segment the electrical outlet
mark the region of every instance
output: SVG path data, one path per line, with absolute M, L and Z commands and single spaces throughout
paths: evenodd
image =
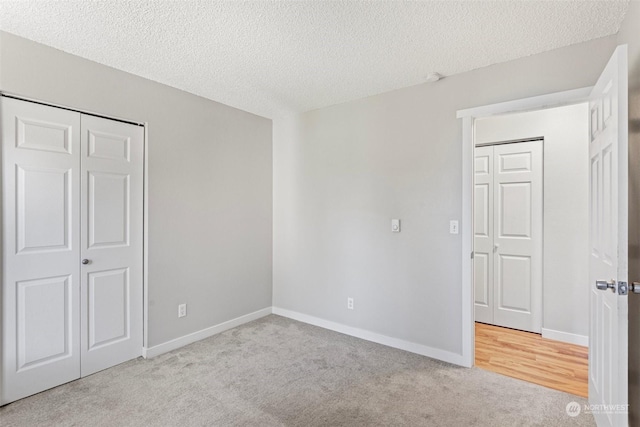
M 347 300 L 347 308 L 351 310 L 355 309 L 354 308 L 354 299 L 350 297 Z
M 179 304 L 178 307 L 178 317 L 185 317 L 187 314 L 187 305 L 185 304 Z

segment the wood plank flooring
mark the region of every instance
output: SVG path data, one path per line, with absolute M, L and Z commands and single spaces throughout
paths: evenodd
M 584 397 L 588 396 L 588 348 L 580 346 L 542 338 L 540 334 L 526 332 L 480 323 L 475 323 L 475 363 L 477 367 L 551 388 Z

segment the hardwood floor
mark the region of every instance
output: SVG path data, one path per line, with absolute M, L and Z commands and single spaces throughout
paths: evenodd
M 542 338 L 540 334 L 526 332 L 480 323 L 475 323 L 475 363 L 477 367 L 551 388 L 584 397 L 588 396 L 588 348 L 580 346 Z

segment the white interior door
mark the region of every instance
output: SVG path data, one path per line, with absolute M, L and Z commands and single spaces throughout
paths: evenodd
M 475 320 L 481 322 L 534 332 L 541 332 L 542 288 L 543 156 L 542 140 L 526 142 L 475 147 L 474 238 L 474 264 Z
M 82 114 L 81 121 L 82 160 L 81 165 L 82 180 L 81 247 L 82 254 L 81 302 L 82 336 L 81 375 L 85 376 L 141 355 L 142 341 L 143 189 L 143 127 Z
M 474 203 L 474 287 L 475 307 L 475 321 L 493 324 L 493 298 L 494 294 L 493 275 L 493 210 L 493 145 L 475 148 L 474 170 L 475 176 Z
M 543 180 L 543 155 L 542 140 L 512 144 L 494 145 L 494 259 L 494 324 L 537 333 L 541 333 L 542 291 L 542 238 L 543 204 L 542 188 Z
M 142 351 L 143 181 L 143 127 L 20 100 L 0 96 L 2 119 L 2 340 L 1 404 L 5 404 L 140 356 Z
M 604 70 L 592 92 L 590 102 L 590 244 L 591 248 L 589 265 L 590 277 L 589 402 L 609 409 L 594 413 L 598 426 L 628 426 L 628 416 L 625 409 L 628 399 L 627 355 L 628 347 L 627 333 L 628 327 L 627 296 L 619 282 L 627 282 L 628 268 L 628 122 L 627 45 L 618 47 Z M 596 285 L 596 281 L 600 281 L 601 290 Z
M 7 403 L 80 377 L 79 299 L 80 295 L 80 242 L 78 225 L 80 208 L 80 140 L 80 114 L 37 104 L 1 97 L 0 104 L 2 115 L 2 202 L 3 206 L 2 315 L 2 404 Z

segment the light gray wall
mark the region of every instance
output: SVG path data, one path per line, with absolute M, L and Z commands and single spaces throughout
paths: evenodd
M 571 334 L 589 336 L 589 312 L 588 295 L 589 274 L 585 266 L 588 262 L 589 248 L 589 138 L 588 130 L 589 114 L 588 103 L 530 112 L 482 118 L 475 121 L 475 143 L 495 142 L 543 136 L 544 140 L 543 205 L 544 209 L 543 242 L 543 337 L 546 329 Z
M 434 84 L 419 85 L 274 121 L 274 306 L 459 354 L 462 347 L 461 304 L 461 235 L 449 235 L 449 219 L 461 219 L 461 123 L 456 118 L 456 110 L 593 85 L 616 46 L 616 37 L 612 36 L 446 78 Z M 390 218 L 402 219 L 402 232 L 397 235 L 390 232 Z M 355 298 L 355 311 L 346 310 L 347 296 Z
M 170 340 L 270 306 L 272 295 L 272 124 L 269 120 L 59 51 L 0 31 L 0 89 L 45 101 L 149 123 L 149 345 L 154 346 Z M 178 303 L 188 303 L 188 317 L 177 319 Z
M 629 281 L 640 281 L 640 134 L 640 2 L 636 1 L 631 2 L 618 36 L 618 44 L 628 44 L 629 64 L 629 152 L 630 156 L 629 209 Z M 640 425 L 640 295 L 630 295 L 629 300 L 629 381 L 630 425 Z

